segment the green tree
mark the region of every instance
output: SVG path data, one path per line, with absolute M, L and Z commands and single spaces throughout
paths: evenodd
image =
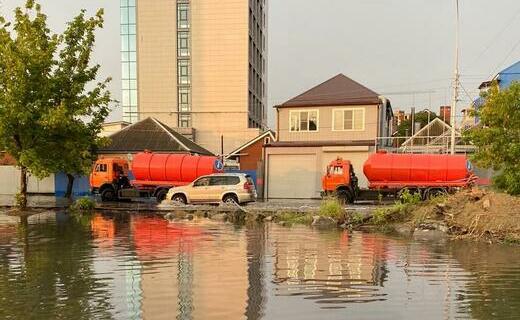
M 15 21 L 13 27 L 0 17 L 0 147 L 15 158 L 21 170 L 19 205 L 23 208 L 27 205 L 27 173 L 43 178 L 53 172 L 63 171 L 67 174 L 69 181 L 67 196 L 71 196 L 74 174 L 84 174 L 89 170 L 98 148 L 103 144 L 104 140 L 98 137 L 102 124 L 109 112 L 110 94 L 106 89 L 109 79 L 94 84 L 100 65 L 89 65 L 95 41 L 95 30 L 103 26 L 103 10 L 98 11 L 94 17 L 86 18 L 84 10 L 69 23 L 64 33 L 60 35 L 52 34 L 47 27 L 46 17 L 41 11 L 41 7 L 32 0 L 27 0 L 24 10 L 20 8 L 15 9 Z
M 498 85 L 494 85 L 485 96 L 485 102 L 483 106 L 477 109 L 474 113 L 480 120 L 479 125 L 469 130 L 464 133 L 465 138 L 477 147 L 477 151 L 472 158 L 476 164 L 486 168 L 492 168 L 499 172 L 494 178 L 494 182 L 497 187 L 513 195 L 520 195 L 520 82 L 514 82 L 508 89 L 504 90 L 499 89 Z
M 415 121 L 416 123 L 420 123 L 421 127 L 421 128 L 427 125 L 428 123 L 428 119 L 431 121 L 438 117 L 437 116 L 434 112 L 431 112 L 430 114 L 426 111 L 421 111 L 415 114 Z M 411 119 L 410 119 L 403 121 L 397 128 L 397 136 L 400 137 L 407 137 L 411 136 L 412 131 L 411 130 Z
M 86 18 L 84 9 L 72 20 L 63 34 L 59 36 L 59 51 L 56 68 L 52 76 L 52 95 L 51 102 L 54 107 L 46 119 L 45 130 L 49 135 L 47 140 L 51 145 L 51 149 L 56 150 L 49 164 L 55 172 L 61 171 L 67 174 L 68 182 L 66 197 L 71 198 L 74 179 L 74 175 L 88 174 L 91 168 L 92 162 L 96 160 L 98 148 L 104 144 L 105 140 L 99 137 L 103 123 L 109 113 L 110 93 L 106 88 L 111 79 L 107 78 L 102 82 L 92 84 L 96 79 L 100 68 L 100 64 L 90 65 L 91 56 L 95 42 L 95 29 L 103 27 L 103 10 L 99 10 L 94 17 Z
M 38 147 L 46 142 L 41 123 L 49 109 L 49 100 L 52 87 L 51 74 L 54 64 L 53 56 L 58 44 L 58 37 L 51 34 L 46 23 L 46 17 L 41 11 L 40 6 L 31 1 L 27 1 L 25 9 L 15 8 L 15 20 L 13 26 L 0 16 L 0 148 L 14 157 L 21 171 L 20 186 L 18 203 L 22 208 L 26 208 L 27 178 L 29 173 L 42 178 L 49 174 L 48 169 Z

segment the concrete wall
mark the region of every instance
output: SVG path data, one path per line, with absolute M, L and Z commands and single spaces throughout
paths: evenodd
M 177 0 L 138 0 L 137 5 L 137 41 L 138 81 L 139 118 L 155 117 L 173 127 L 177 126 L 177 101 L 177 31 L 176 16 Z
M 0 166 L 0 181 L 3 181 L 0 184 L 0 195 L 13 195 L 17 194 L 19 190 L 20 178 L 20 170 L 13 166 Z M 29 177 L 28 182 L 28 193 L 50 193 L 54 194 L 55 190 L 55 185 L 54 174 L 44 179 L 40 180 L 32 176 Z
M 370 105 L 368 106 L 332 106 L 310 107 L 279 108 L 278 115 L 278 129 L 279 141 L 319 141 L 342 140 L 375 140 L 378 134 L 378 105 Z M 364 130 L 356 131 L 333 131 L 333 110 L 338 109 L 343 109 L 345 108 L 363 108 L 365 111 L 365 123 Z M 290 112 L 299 110 L 303 111 L 308 110 L 318 110 L 318 131 L 308 132 L 290 132 Z

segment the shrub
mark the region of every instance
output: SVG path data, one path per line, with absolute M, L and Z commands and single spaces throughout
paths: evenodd
M 329 217 L 335 219 L 340 219 L 344 217 L 344 211 L 342 206 L 338 200 L 339 199 L 333 198 L 322 200 L 319 211 L 319 215 L 325 217 Z
M 413 193 L 409 193 L 411 192 L 407 189 L 404 189 L 401 194 L 399 198 L 401 203 L 404 204 L 418 204 L 420 201 L 421 203 L 421 196 L 419 192 Z
M 277 221 L 281 222 L 285 222 L 289 224 L 311 224 L 313 220 L 313 218 L 310 214 L 294 212 L 283 212 L 279 214 L 278 214 L 276 218 Z
M 373 211 L 372 220 L 373 224 L 378 225 L 383 225 L 387 223 L 389 219 L 390 210 L 385 208 L 378 208 Z
M 71 207 L 72 209 L 76 210 L 87 211 L 91 211 L 95 209 L 95 203 L 91 198 L 85 197 L 83 198 L 81 198 L 77 199 Z
M 355 212 L 351 215 L 350 222 L 353 225 L 360 225 L 364 223 L 365 217 L 363 214 L 358 212 Z

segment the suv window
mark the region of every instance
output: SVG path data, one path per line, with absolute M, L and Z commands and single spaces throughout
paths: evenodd
M 210 178 L 206 177 L 202 178 L 200 178 L 200 179 L 194 182 L 193 186 L 195 187 L 208 186 L 210 182 Z
M 225 185 L 226 179 L 227 178 L 222 176 L 218 176 L 216 177 L 211 177 L 210 182 L 210 186 L 218 186 Z
M 210 186 L 215 186 L 236 185 L 240 183 L 240 178 L 236 176 L 218 176 L 214 177 L 211 177 L 210 182 Z

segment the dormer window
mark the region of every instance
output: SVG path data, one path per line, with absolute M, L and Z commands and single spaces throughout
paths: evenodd
M 318 131 L 318 110 L 307 110 L 305 111 L 290 111 L 289 127 L 291 132 L 314 132 Z

